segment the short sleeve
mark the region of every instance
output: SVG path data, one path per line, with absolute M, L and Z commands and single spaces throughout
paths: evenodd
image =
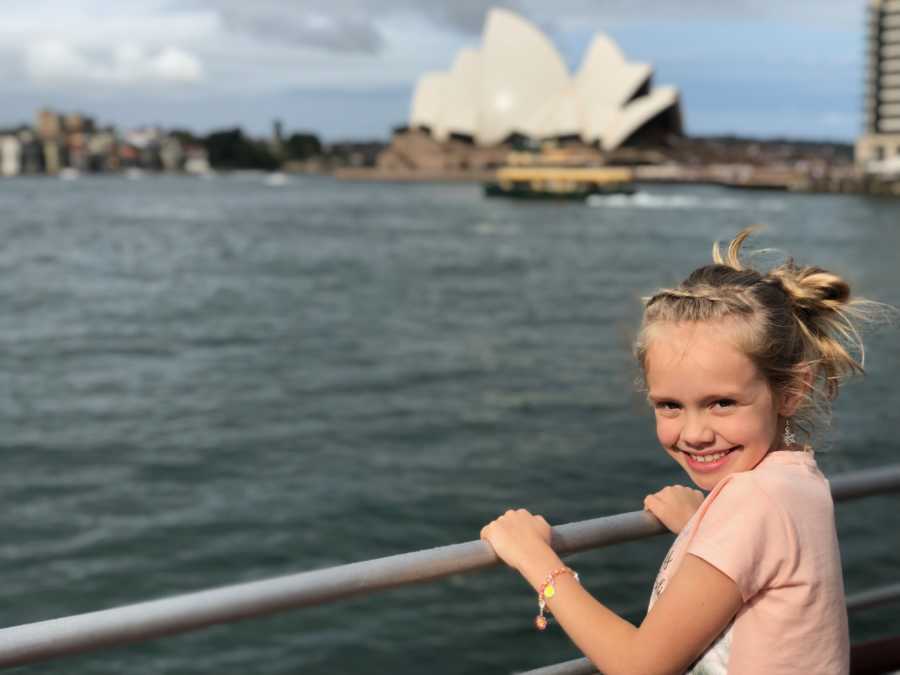
M 735 582 L 745 602 L 773 583 L 785 566 L 791 549 L 784 517 L 777 503 L 758 486 L 750 473 L 733 475 L 709 495 L 700 512 L 687 552 L 701 558 L 721 571 Z

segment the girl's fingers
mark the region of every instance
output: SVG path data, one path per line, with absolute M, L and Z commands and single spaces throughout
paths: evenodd
M 543 536 L 552 529 L 549 523 L 543 516 L 531 513 L 524 509 L 513 510 L 511 509 L 482 528 L 479 535 L 481 539 L 489 541 L 492 535 L 499 535 L 504 532 L 516 532 L 525 527 L 537 528 Z

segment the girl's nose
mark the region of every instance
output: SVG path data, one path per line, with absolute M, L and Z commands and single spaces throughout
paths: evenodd
M 682 430 L 682 440 L 688 445 L 692 447 L 701 448 L 712 444 L 715 440 L 715 435 L 713 430 L 706 422 L 705 417 L 698 415 L 688 415 Z

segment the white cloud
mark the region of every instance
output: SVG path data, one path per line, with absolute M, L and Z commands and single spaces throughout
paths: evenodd
M 179 47 L 167 46 L 157 51 L 149 52 L 134 44 L 120 44 L 106 50 L 92 50 L 83 48 L 57 38 L 51 38 L 38 41 L 25 47 L 25 62 L 26 74 L 34 84 L 48 86 L 76 87 L 94 85 L 149 85 L 194 83 L 204 80 L 204 69 L 197 57 Z
M 694 0 L 680 3 L 669 0 L 557 0 L 553 4 L 542 0 L 380 0 L 291 0 L 173 0 L 173 6 L 192 11 L 199 9 L 214 13 L 230 31 L 259 38 L 267 42 L 277 41 L 297 47 L 312 47 L 323 51 L 377 54 L 389 47 L 389 37 L 385 32 L 385 24 L 399 18 L 424 20 L 430 34 L 444 32 L 471 37 L 480 34 L 486 14 L 492 7 L 505 6 L 525 15 L 543 26 L 565 31 L 606 30 L 615 25 L 641 25 L 653 20 L 680 23 L 702 20 L 736 21 L 749 20 L 776 21 L 797 21 L 842 28 L 853 22 L 861 22 L 864 9 L 855 2 L 844 0 L 796 0 L 786 3 L 781 0 Z
M 164 12 L 154 7 L 142 7 L 136 2 L 110 4 L 105 8 L 84 6 L 82 2 L 37 7 L 10 12 L 3 1 L 3 19 L 0 23 L 0 45 L 21 46 L 35 40 L 58 38 L 83 47 L 99 47 L 124 41 L 142 45 L 150 49 L 157 49 L 169 44 L 185 47 L 196 46 L 223 33 L 218 13 L 207 11 Z
M 543 0 L 381 0 L 291 0 L 131 0 L 127 3 L 98 0 L 4 0 L 4 20 L 0 25 L 0 49 L 23 55 L 13 62 L 25 64 L 25 81 L 57 85 L 86 82 L 125 85 L 202 83 L 205 94 L 254 95 L 261 92 L 317 87 L 351 89 L 392 86 L 411 86 L 425 70 L 445 67 L 462 45 L 476 42 L 488 7 L 499 4 L 514 6 L 546 28 L 548 21 L 556 26 L 555 35 L 590 35 L 617 22 L 646 22 L 648 16 L 666 15 L 667 0 L 606 0 L 558 0 L 551 11 Z M 771 1 L 736 0 L 733 4 L 699 0 L 688 11 L 679 4 L 675 24 L 699 16 L 728 17 L 771 16 L 779 5 Z M 702 64 L 732 60 L 732 44 L 722 37 L 728 59 L 717 53 L 711 37 L 694 45 L 684 44 L 664 54 L 667 63 L 692 59 Z M 796 0 L 792 12 L 819 16 L 846 4 L 845 0 L 819 0 L 813 12 L 812 0 Z M 111 46 L 125 40 L 144 49 L 142 56 L 118 55 Z M 643 23 L 634 23 L 632 31 L 640 31 Z
M 191 54 L 181 49 L 170 46 L 165 48 L 148 62 L 150 72 L 155 73 L 161 82 L 180 82 L 187 83 L 200 81 L 204 79 L 204 69 L 199 60 Z

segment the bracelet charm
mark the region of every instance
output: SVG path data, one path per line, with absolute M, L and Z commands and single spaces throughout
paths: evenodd
M 542 631 L 546 629 L 548 624 L 548 619 L 544 614 L 547 604 L 547 600 L 555 596 L 556 590 L 553 582 L 556 577 L 562 574 L 571 574 L 576 581 L 580 581 L 578 573 L 568 567 L 562 567 L 552 571 L 541 585 L 538 591 L 538 597 L 539 613 L 535 618 L 535 625 L 538 630 Z

